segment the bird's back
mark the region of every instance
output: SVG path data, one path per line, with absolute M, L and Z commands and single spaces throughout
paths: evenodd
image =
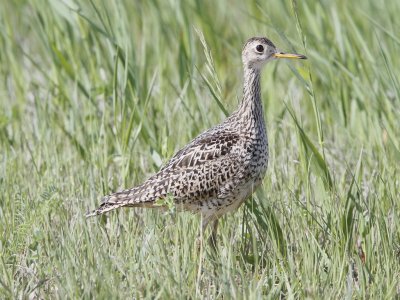
M 202 229 L 203 233 L 208 223 L 213 222 L 213 233 L 210 240 L 215 241 L 219 217 L 225 213 L 235 209 L 260 185 L 265 174 L 268 162 L 268 142 L 261 98 L 260 77 L 261 68 L 268 62 L 280 58 L 288 58 L 307 59 L 304 55 L 285 53 L 280 52 L 271 41 L 264 37 L 255 37 L 249 39 L 245 44 L 242 51 L 242 58 L 244 74 L 243 89 L 243 98 L 237 110 L 221 124 L 210 129 L 200 135 L 174 155 L 171 159 L 162 169 L 139 186 L 104 197 L 103 202 L 100 207 L 88 215 L 97 215 L 120 207 L 133 206 L 154 207 L 158 199 L 164 199 L 170 195 L 177 205 L 184 209 L 202 214 Z
M 158 200 L 171 196 L 179 207 L 194 212 L 200 212 L 204 214 L 216 214 L 221 211 L 229 210 L 229 207 L 236 207 L 235 203 L 242 202 L 251 192 L 254 184 L 259 184 L 265 172 L 268 156 L 265 132 L 256 133 L 252 127 L 245 131 L 232 116 L 221 124 L 212 128 L 200 135 L 187 145 L 176 153 L 162 169 L 139 186 L 109 195 L 104 197 L 102 205 L 92 214 L 99 214 L 122 206 L 153 207 Z M 261 127 L 265 130 L 265 126 Z

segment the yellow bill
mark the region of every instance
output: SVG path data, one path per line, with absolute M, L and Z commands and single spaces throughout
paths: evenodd
M 304 55 L 298 54 L 285 53 L 281 52 L 278 52 L 274 54 L 274 57 L 277 58 L 281 58 L 298 59 L 306 59 L 308 58 Z

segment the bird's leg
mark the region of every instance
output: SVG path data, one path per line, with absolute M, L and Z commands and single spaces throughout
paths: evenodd
M 210 220 L 209 218 L 205 218 L 203 215 L 201 218 L 201 230 L 199 234 L 196 239 L 196 246 L 199 251 L 202 245 L 202 241 L 208 224 L 209 224 Z
M 208 224 L 212 221 L 212 231 L 210 236 L 208 239 L 208 243 L 215 252 L 217 244 L 216 241 L 217 241 L 218 219 L 219 218 L 206 218 L 202 217 L 201 222 L 201 230 L 197 238 L 196 239 L 196 243 L 198 250 L 200 250 Z
M 217 237 L 218 223 L 218 219 L 217 219 L 213 221 L 212 230 L 212 232 L 210 236 L 208 241 L 210 246 L 212 247 L 215 252 L 217 245 Z

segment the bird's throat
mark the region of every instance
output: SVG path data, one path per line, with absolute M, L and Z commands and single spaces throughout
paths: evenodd
M 260 77 L 261 75 L 259 69 L 249 68 L 245 68 L 244 71 L 243 96 L 242 102 L 241 102 L 237 111 L 237 117 L 242 120 L 242 124 L 248 128 L 248 126 L 261 127 L 263 128 L 254 128 L 257 129 L 265 129 L 265 123 L 263 113 L 263 107 L 261 97 Z

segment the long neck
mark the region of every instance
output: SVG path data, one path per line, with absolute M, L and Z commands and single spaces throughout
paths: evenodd
M 245 67 L 244 72 L 243 98 L 236 113 L 236 117 L 242 120 L 242 124 L 248 128 L 260 129 L 265 130 L 265 123 L 263 113 L 263 108 L 261 99 L 260 78 L 260 70 L 251 68 Z

